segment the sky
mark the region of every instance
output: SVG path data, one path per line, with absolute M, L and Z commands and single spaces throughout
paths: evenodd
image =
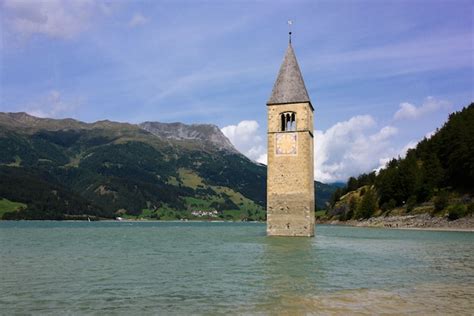
M 292 42 L 315 112 L 315 179 L 324 182 L 346 181 L 348 177 L 380 168 L 391 158 L 401 156 L 423 138 L 428 137 L 447 120 L 449 114 L 473 102 L 474 72 L 474 2 L 458 0 L 444 1 L 388 1 L 179 1 L 17 0 L 0 0 L 0 112 L 26 112 L 40 117 L 63 118 L 69 117 L 89 122 L 105 119 L 135 123 L 150 121 L 216 124 L 240 151 L 255 161 L 266 163 L 266 105 L 288 44 L 288 20 L 292 20 Z

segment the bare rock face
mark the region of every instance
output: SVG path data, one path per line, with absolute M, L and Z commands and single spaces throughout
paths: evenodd
M 229 140 L 216 125 L 208 124 L 193 124 L 189 125 L 178 122 L 174 123 L 148 122 L 139 123 L 139 127 L 149 132 L 158 137 L 169 140 L 188 141 L 199 142 L 203 144 L 208 144 L 218 149 L 220 149 L 234 153 L 238 153 L 238 152 Z

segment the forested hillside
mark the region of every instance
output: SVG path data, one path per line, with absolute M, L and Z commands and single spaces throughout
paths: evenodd
M 129 217 L 142 217 L 160 219 L 196 218 L 192 212 L 216 210 L 219 218 L 237 220 L 265 220 L 266 178 L 266 167 L 250 160 L 238 152 L 215 125 L 186 125 L 178 123 L 168 124 L 149 122 L 140 125 L 103 121 L 89 124 L 69 119 L 62 120 L 42 119 L 22 113 L 0 113 L 0 198 L 4 206 L 0 215 L 5 219 L 69 219 Z M 317 196 L 318 205 L 324 206 L 333 190 L 332 186 L 317 183 L 316 187 L 321 187 L 321 198 Z
M 415 148 L 408 151 L 405 158 L 392 159 L 378 174 L 374 172 L 349 179 L 346 187 L 336 190 L 331 200 L 332 211 L 328 214 L 344 219 L 357 218 L 367 218 L 375 215 L 386 214 L 395 209 L 402 210 L 407 213 L 416 211 L 421 212 L 429 212 L 434 215 L 446 215 L 453 219 L 470 214 L 474 211 L 474 207 L 472 199 L 474 192 L 474 103 L 459 111 L 450 115 L 448 121 L 432 137 L 423 139 Z

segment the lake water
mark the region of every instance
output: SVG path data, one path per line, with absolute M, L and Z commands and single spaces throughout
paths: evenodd
M 265 223 L 161 222 L 0 222 L 0 313 L 97 314 L 307 314 L 345 314 L 349 313 L 372 314 L 398 314 L 403 313 L 472 315 L 474 307 L 474 233 L 395 230 L 317 225 L 315 238 L 265 237 Z

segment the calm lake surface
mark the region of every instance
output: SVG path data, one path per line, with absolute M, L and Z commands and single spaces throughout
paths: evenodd
M 0 313 L 101 314 L 279 314 L 283 313 L 338 314 L 356 313 L 365 314 L 383 313 L 392 314 L 408 313 L 473 315 L 474 306 L 474 233 L 395 230 L 317 225 L 315 238 L 265 237 L 265 223 L 165 222 L 0 222 Z

